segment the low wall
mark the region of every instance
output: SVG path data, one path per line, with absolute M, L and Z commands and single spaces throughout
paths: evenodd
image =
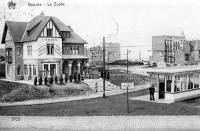
M 165 99 L 173 102 L 184 100 L 192 98 L 199 97 L 200 95 L 200 89 L 194 89 L 196 90 L 191 90 L 183 92 L 173 93 L 165 93 Z

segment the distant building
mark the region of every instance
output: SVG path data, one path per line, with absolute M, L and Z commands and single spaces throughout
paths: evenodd
M 107 60 L 106 61 L 112 62 L 118 60 L 122 59 L 121 58 L 120 50 L 121 48 L 120 47 L 120 43 L 114 43 L 110 42 L 112 43 L 107 43 L 106 42 L 105 47 L 107 51 L 106 54 L 107 52 L 106 57 Z
M 120 60 L 121 56 L 120 58 L 120 43 L 106 43 L 105 46 L 105 61 L 107 62 L 111 62 L 116 60 Z M 91 47 L 88 51 L 90 59 L 90 64 L 94 66 L 102 64 L 103 60 L 103 47 L 101 46 L 93 46 L 95 47 Z
M 95 66 L 99 63 L 102 63 L 103 59 L 103 48 L 100 46 L 95 46 L 90 48 L 89 47 L 88 54 L 88 55 L 90 59 L 89 61 L 91 66 Z
M 152 39 L 152 56 L 150 56 L 150 62 L 151 64 L 156 63 L 156 64 L 160 62 L 165 62 L 167 66 L 168 65 L 174 65 L 176 60 L 175 53 L 176 55 L 176 52 L 183 49 L 183 46 L 186 41 L 186 39 L 184 35 L 180 36 L 171 36 L 163 35 L 161 36 L 153 36 Z
M 176 56 L 176 64 L 182 65 L 187 64 L 198 64 L 200 61 L 200 40 L 189 40 L 191 41 L 186 41 L 183 47 L 183 50 L 180 52 L 178 52 L 175 54 L 179 56 Z

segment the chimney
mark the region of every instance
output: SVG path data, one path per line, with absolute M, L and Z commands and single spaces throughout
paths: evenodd
M 40 16 L 45 16 L 44 12 L 42 11 L 41 10 Z

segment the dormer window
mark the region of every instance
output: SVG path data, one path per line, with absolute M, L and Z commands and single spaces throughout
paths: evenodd
M 47 37 L 52 37 L 52 28 L 47 28 Z
M 65 31 L 64 33 L 63 31 L 63 34 L 65 38 L 69 38 L 71 34 L 70 33 L 69 31 Z
M 66 37 L 69 38 L 70 36 L 70 32 L 66 32 Z

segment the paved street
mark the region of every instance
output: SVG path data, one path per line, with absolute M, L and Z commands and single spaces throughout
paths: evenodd
M 154 103 L 146 101 L 142 101 L 134 100 L 130 99 L 129 104 L 130 113 L 128 115 L 127 113 L 126 94 L 120 94 L 118 95 L 108 96 L 105 98 L 96 98 L 84 100 L 72 101 L 63 102 L 47 104 L 37 105 L 20 106 L 4 107 L 0 107 L 0 115 L 7 116 L 109 116 L 116 115 L 114 116 L 123 115 L 136 116 L 140 115 L 144 116 L 155 115 L 188 115 L 200 115 L 200 109 L 197 105 L 193 105 L 189 103 L 187 103 L 179 102 L 170 104 L 158 103 Z M 131 98 L 148 94 L 148 89 L 144 89 L 136 92 L 132 92 L 129 94 L 129 98 Z
M 82 117 L 76 116 L 78 117 L 40 117 L 42 116 L 34 117 L 30 116 L 12 117 L 7 116 L 3 117 L 1 115 L 0 120 L 0 128 L 14 129 L 19 128 L 28 129 L 32 129 L 32 130 L 37 128 L 42 129 L 66 129 L 70 130 L 79 129 L 90 129 L 88 130 L 97 129 L 102 129 L 106 130 L 111 129 L 128 129 L 132 128 L 137 129 L 152 129 L 156 128 L 161 129 L 200 129 L 200 117 L 198 116 L 144 116 L 131 116 L 133 117 L 127 116 L 100 116 Z

